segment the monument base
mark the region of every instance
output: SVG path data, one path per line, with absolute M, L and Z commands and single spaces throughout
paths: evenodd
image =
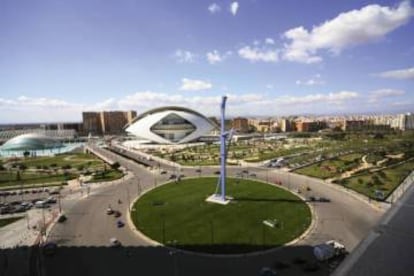
M 217 204 L 226 205 L 233 199 L 232 197 L 228 197 L 226 196 L 224 200 L 222 199 L 221 195 L 217 194 L 212 194 L 212 195 L 207 198 L 206 197 L 206 202 L 216 203 Z

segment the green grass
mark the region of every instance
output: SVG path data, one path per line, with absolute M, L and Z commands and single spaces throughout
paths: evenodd
M 184 179 L 177 184 L 173 183 L 162 186 L 145 194 L 134 204 L 131 218 L 139 230 L 149 237 L 162 243 L 190 250 L 215 253 L 235 253 L 248 252 L 282 245 L 296 238 L 308 228 L 311 222 L 311 213 L 309 207 L 299 198 L 289 192 L 270 185 L 249 180 L 243 180 L 229 179 L 227 186 L 228 195 L 234 197 L 233 201 L 225 206 L 206 202 L 205 199 L 215 191 L 217 178 Z M 276 219 L 280 221 L 280 226 L 272 228 L 263 224 L 265 219 Z
M 414 159 L 403 164 L 391 167 L 384 169 L 379 172 L 366 172 L 363 174 L 344 179 L 339 182 L 346 187 L 352 189 L 369 197 L 375 198 L 375 190 L 381 190 L 384 192 L 385 198 L 389 196 L 392 191 L 408 176 L 410 172 L 414 170 Z
M 64 154 L 48 157 L 43 157 L 29 158 L 17 162 L 25 165 L 28 167 L 32 167 L 34 168 L 40 166 L 45 166 L 49 167 L 54 164 L 58 167 L 63 167 L 61 166 L 69 165 L 74 168 L 79 166 L 92 167 L 102 166 L 103 162 L 92 154 L 78 153 L 67 153 L 69 154 Z
M 14 218 L 10 218 L 0 219 L 0 228 L 4 227 L 5 226 L 21 219 L 23 217 L 12 217 Z
M 42 184 L 46 185 L 53 184 L 60 182 L 64 182 L 76 178 L 82 173 L 87 174 L 93 173 L 95 171 L 107 171 L 107 173 L 103 175 L 96 175 L 91 182 L 95 182 L 110 181 L 122 177 L 122 173 L 113 169 L 95 156 L 91 154 L 79 153 L 70 153 L 53 156 L 45 157 L 31 157 L 8 162 L 9 170 L 0 171 L 0 187 L 10 187 L 23 185 L 27 187 L 31 185 Z M 20 177 L 17 176 L 19 166 L 23 164 L 26 168 L 20 171 Z
M 359 166 L 362 154 L 358 153 L 353 153 L 355 154 L 350 154 L 338 157 L 333 159 L 327 160 L 322 161 L 296 170 L 294 172 L 305 175 L 318 178 L 325 179 L 332 178 L 338 176 L 342 173 L 346 171 L 350 170 Z
M 106 181 L 110 181 L 118 179 L 122 177 L 123 177 L 123 173 L 119 171 L 114 169 L 110 169 L 105 172 L 99 172 L 94 175 L 91 180 L 88 181 L 88 183 L 102 182 Z
M 22 185 L 29 186 L 33 184 L 47 183 L 56 182 L 64 182 L 71 179 L 78 177 L 78 175 L 69 173 L 70 174 L 65 175 L 61 173 L 55 174 L 39 173 L 25 172 L 20 174 L 20 180 L 17 181 L 16 172 L 1 171 L 0 174 L 0 187 L 5 186 L 18 186 Z

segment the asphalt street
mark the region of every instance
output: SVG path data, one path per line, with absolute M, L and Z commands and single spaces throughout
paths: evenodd
M 191 177 L 214 175 L 218 167 L 201 167 L 201 173 L 195 171 L 199 168 L 181 168 L 181 173 L 171 167 L 165 167 L 161 164 L 152 170 L 107 150 L 97 149 L 107 157 L 116 161 L 129 170 L 134 176 L 117 184 L 105 185 L 101 188 L 94 189 L 82 199 L 76 202 L 62 201 L 63 209 L 68 217 L 68 221 L 62 224 L 56 224 L 50 233 L 49 240 L 56 241 L 59 245 L 60 256 L 74 254 L 83 260 L 77 264 L 76 269 L 89 269 L 96 264 L 93 258 L 81 257 L 83 253 L 88 257 L 92 251 L 99 252 L 108 257 L 114 254 L 118 256 L 120 251 L 114 251 L 108 248 L 110 238 L 115 237 L 123 243 L 124 249 L 121 254 L 128 257 L 138 255 L 147 260 L 154 254 L 159 256 L 154 267 L 147 262 L 138 265 L 145 271 L 158 270 L 153 275 L 192 275 L 197 271 L 197 275 L 256 275 L 262 266 L 270 266 L 277 260 L 289 262 L 294 258 L 300 256 L 312 260 L 312 246 L 333 239 L 339 241 L 351 250 L 368 234 L 371 228 L 377 224 L 383 212 L 356 198 L 347 195 L 342 191 L 331 187 L 331 185 L 320 180 L 277 170 L 248 167 L 228 167 L 228 176 L 232 177 L 244 170 L 249 170 L 248 175 L 255 174 L 257 179 L 273 183 L 281 181 L 283 187 L 296 191 L 300 188 L 309 187 L 309 191 L 303 188 L 302 197 L 321 196 L 328 198 L 332 202 L 321 202 L 309 203 L 313 206 L 316 216 L 315 225 L 308 235 L 293 246 L 286 247 L 270 252 L 248 257 L 237 258 L 229 257 L 225 258 L 201 256 L 174 251 L 161 247 L 154 247 L 145 240 L 138 237 L 128 225 L 122 228 L 117 228 L 115 218 L 106 214 L 105 209 L 109 206 L 122 212 L 121 219 L 125 221 L 125 217 L 128 213 L 129 204 L 137 196 L 140 191 L 151 189 L 167 181 L 170 175 L 179 173 Z M 51 262 L 47 257 L 44 261 L 46 275 L 52 275 L 68 265 L 60 263 L 63 259 L 54 255 L 56 262 Z M 284 271 L 284 275 L 296 275 L 298 272 L 296 267 Z M 320 270 L 320 275 L 328 275 L 329 268 Z M 109 272 L 111 268 L 104 264 L 105 270 Z M 166 174 L 159 173 L 166 169 Z M 199 274 L 200 270 L 207 274 Z M 103 273 L 98 275 L 112 275 Z M 118 203 L 119 198 L 123 203 Z

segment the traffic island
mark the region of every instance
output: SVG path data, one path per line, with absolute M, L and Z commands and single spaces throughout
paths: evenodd
M 233 199 L 227 205 L 223 205 L 207 202 L 205 198 L 216 190 L 217 177 L 188 179 L 161 186 L 146 193 L 133 204 L 131 218 L 137 230 L 150 239 L 170 247 L 191 251 L 214 254 L 239 254 L 265 250 L 281 246 L 297 238 L 308 229 L 312 220 L 311 210 L 303 200 L 288 191 L 275 186 L 256 181 L 227 178 L 227 188 Z M 271 228 L 265 221 L 275 222 Z

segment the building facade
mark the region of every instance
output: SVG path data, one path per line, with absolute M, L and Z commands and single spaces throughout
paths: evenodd
M 247 133 L 249 129 L 248 120 L 247 118 L 239 117 L 235 118 L 234 118 L 232 122 L 232 128 L 236 131 L 240 133 Z
M 122 134 L 125 126 L 133 121 L 137 114 L 136 111 L 104 111 L 100 112 L 82 112 L 83 124 L 83 130 L 84 134 L 88 135 L 89 133 L 93 135 Z

